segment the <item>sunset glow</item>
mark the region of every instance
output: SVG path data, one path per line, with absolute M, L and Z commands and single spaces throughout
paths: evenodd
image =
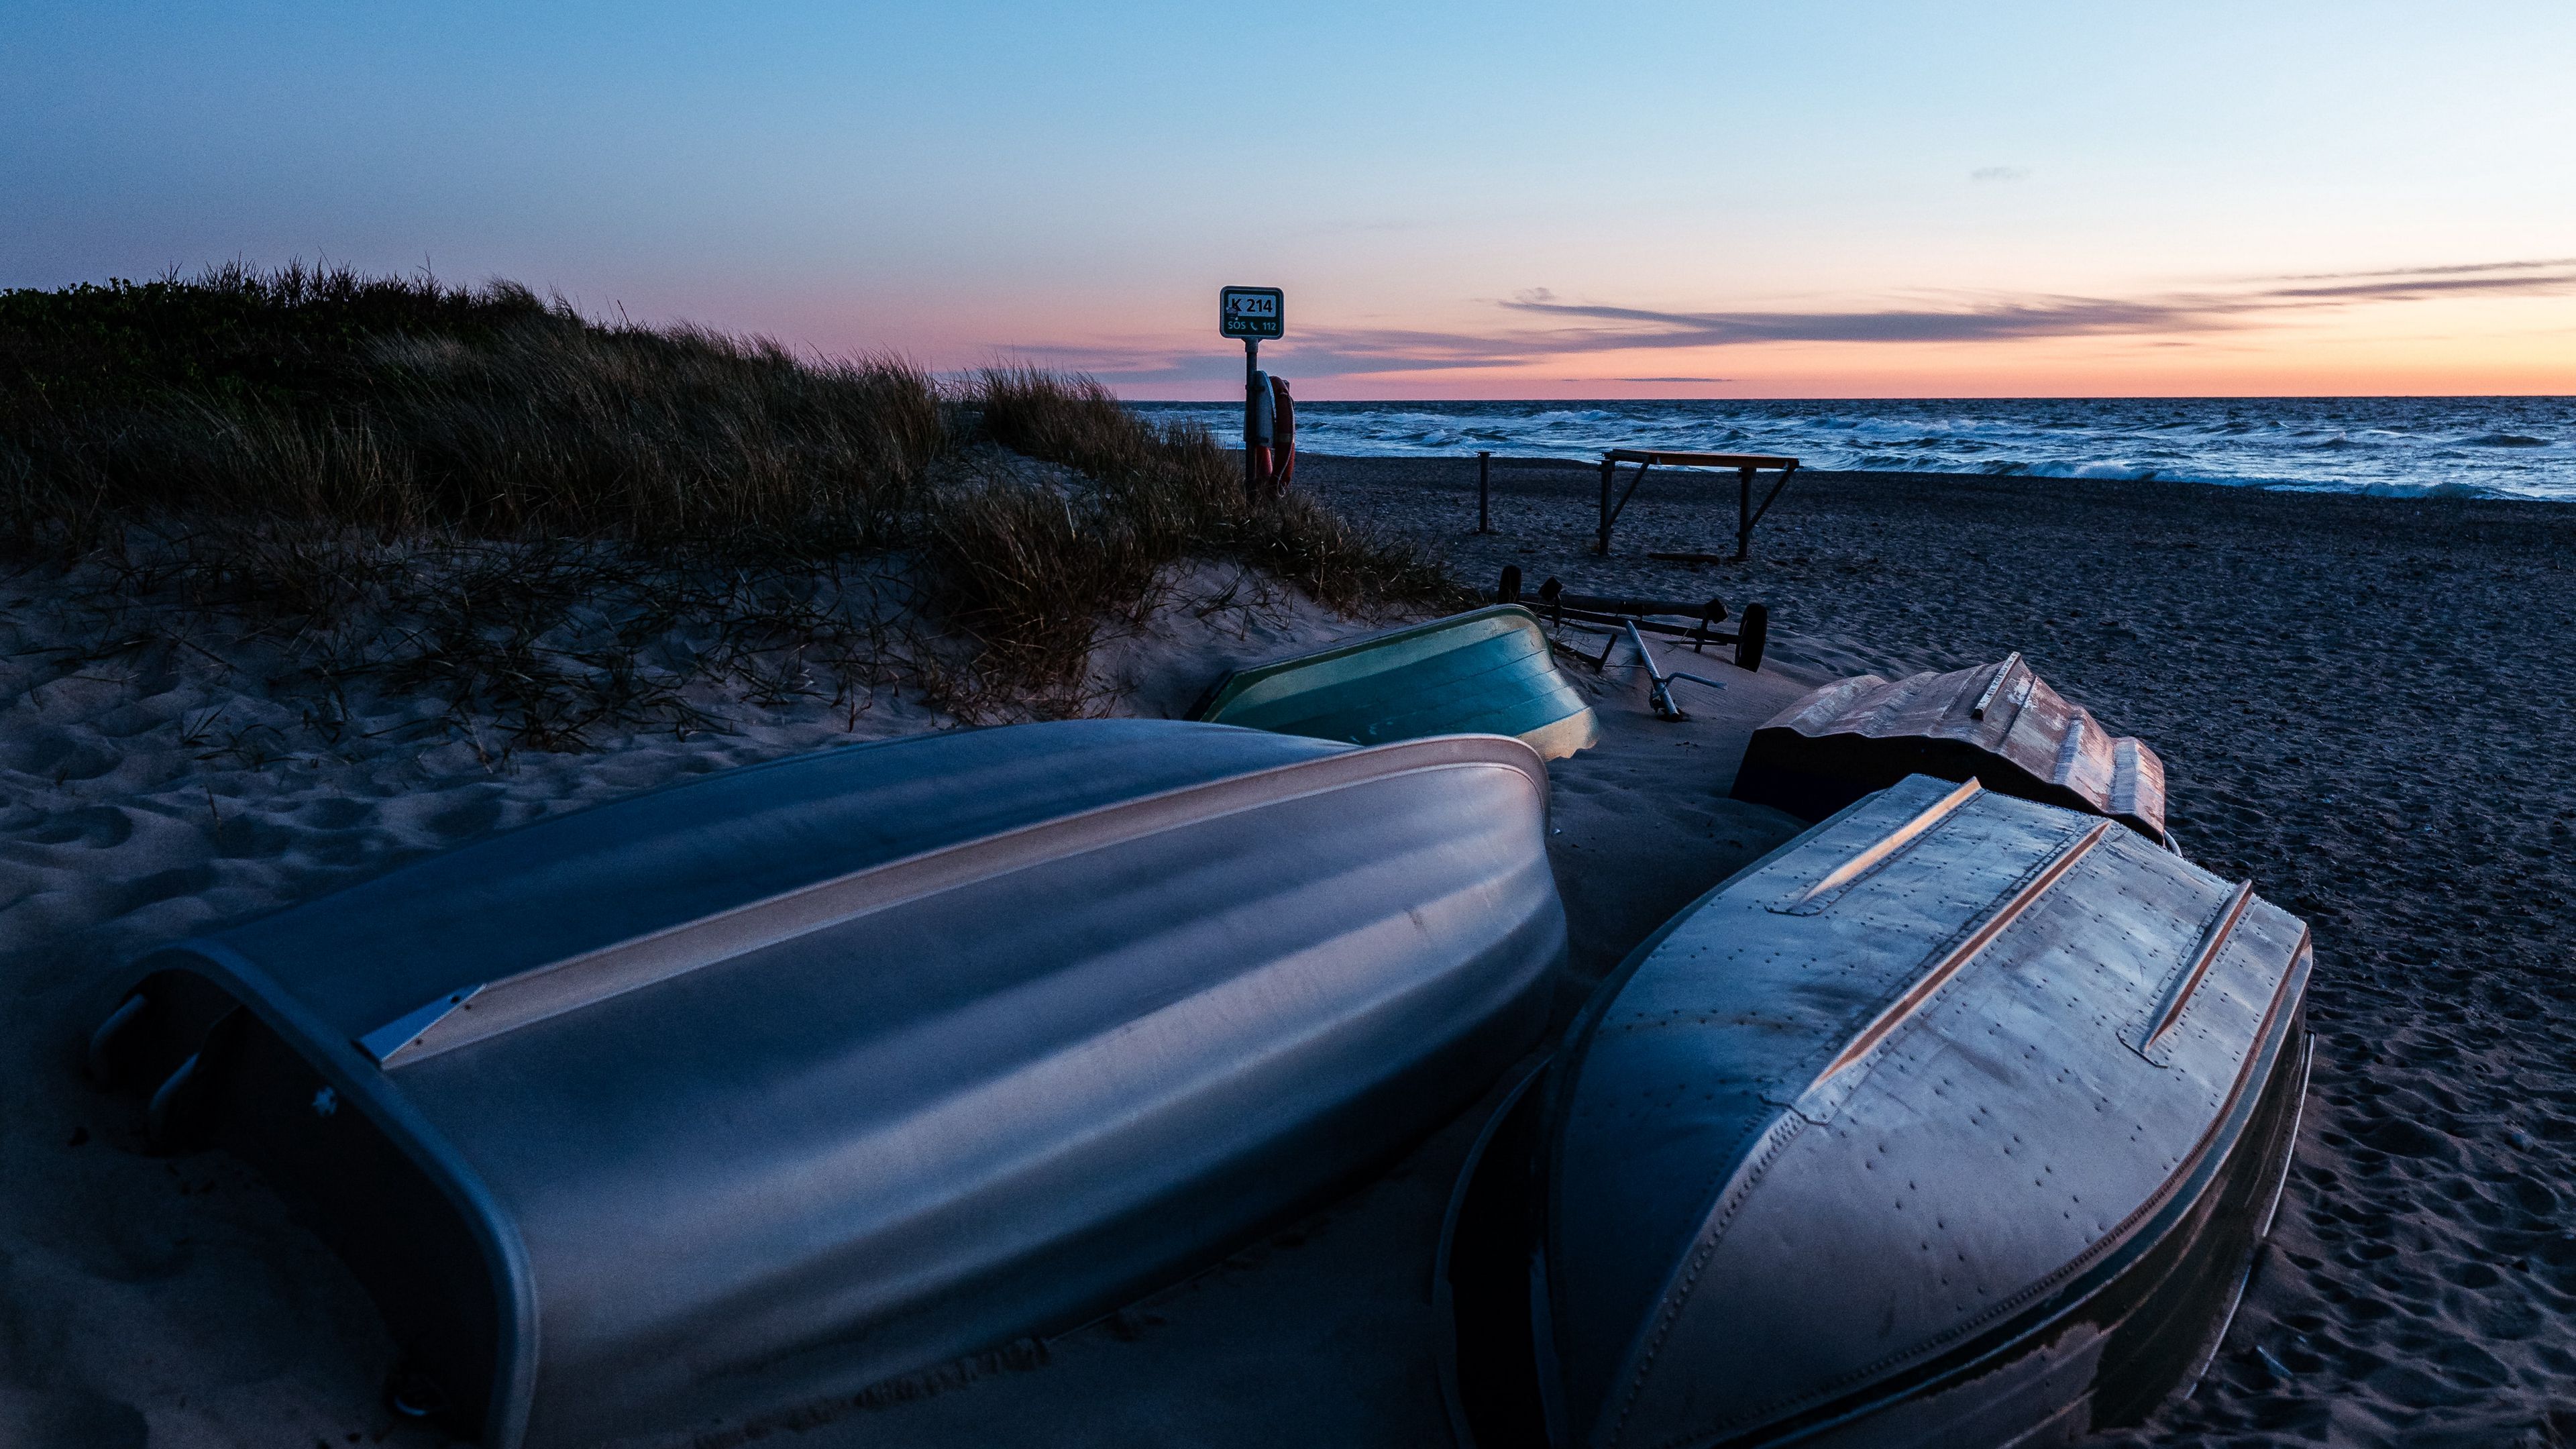
M 2576 106 L 2564 81 L 2576 25 L 2564 7 L 2500 5 L 2443 20 L 2406 6 L 2142 7 L 2107 18 L 2048 6 L 1856 6 L 1794 16 L 1639 6 L 1611 14 L 1491 6 L 1335 7 L 1219 20 L 1202 7 L 1122 7 L 1114 18 L 1026 5 L 772 8 L 723 18 L 691 7 L 398 12 L 287 5 L 232 14 L 61 5 L 32 7 L 0 61 L 0 185 L 18 203 L 0 249 L 0 285 L 37 286 L 299 257 L 557 288 L 590 313 L 766 333 L 826 355 L 895 351 L 942 370 L 1013 358 L 1092 371 L 1134 398 L 1212 398 L 1239 386 L 1240 351 L 1214 336 L 1214 291 L 1232 281 L 1287 289 L 1289 336 L 1263 354 L 1314 398 L 2576 393 Z

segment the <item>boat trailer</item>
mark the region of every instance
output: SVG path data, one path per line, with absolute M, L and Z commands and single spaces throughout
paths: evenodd
M 1659 665 L 1644 635 L 1650 631 L 1688 641 L 1695 654 L 1711 643 L 1735 645 L 1735 664 L 1749 671 L 1757 671 L 1767 643 L 1768 611 L 1763 603 L 1748 604 L 1735 630 L 1724 633 L 1715 627 L 1730 617 L 1723 599 L 1713 598 L 1701 603 L 1620 596 L 1594 596 L 1569 593 L 1553 576 L 1541 583 L 1535 595 L 1536 612 L 1550 624 L 1606 634 L 1599 657 L 1577 654 L 1597 670 L 1605 670 L 1621 639 L 1629 640 L 1650 678 L 1650 700 L 1657 717 L 1675 722 L 1689 718 L 1673 696 L 1672 683 L 1683 680 L 1722 690 L 1725 683 L 1684 671 L 1666 671 Z M 1507 564 L 1502 571 L 1495 597 L 1501 602 L 1523 602 L 1520 569 Z M 1697 619 L 1692 626 L 1673 625 L 1653 616 Z

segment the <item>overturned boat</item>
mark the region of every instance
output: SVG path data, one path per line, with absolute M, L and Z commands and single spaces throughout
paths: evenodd
M 1945 673 L 1920 673 L 1894 683 L 1870 673 L 1819 687 L 1764 724 L 1749 743 L 1732 792 L 1739 799 L 1770 805 L 1812 822 L 1914 773 L 1959 781 L 1975 779 L 1991 790 L 2116 818 L 2159 842 L 2167 838 L 2164 764 L 2152 749 L 2133 737 L 2111 737 L 2084 708 L 2071 704 L 2035 674 L 2017 651 L 2000 663 Z
M 1191 718 L 1366 745 L 1451 733 L 1490 733 L 1516 736 L 1548 759 L 1568 757 L 1598 740 L 1598 719 L 1577 688 L 1556 668 L 1547 636 L 1534 614 L 1515 604 L 1498 605 L 1364 636 L 1315 652 L 1234 671 L 1215 682 L 1191 714 Z
M 1596 996 L 1550 1067 L 1494 1118 L 1460 1180 L 1436 1276 L 1447 1340 L 1443 1369 L 1461 1442 L 1476 1449 L 1752 1445 L 1986 1446 L 2049 1443 L 2139 1419 L 2203 1370 L 2223 1333 L 2283 1190 L 2310 1054 L 2301 1010 L 2313 952 L 2301 921 L 2110 821 L 1917 775 L 1840 813 L 1706 895 L 1637 950 Z
M 1544 850 L 1545 772 L 1535 753 L 1509 738 L 1439 737 L 1369 749 L 1214 725 L 1091 720 L 915 737 L 730 771 L 528 826 L 154 956 L 91 1046 L 96 1071 L 149 1089 L 153 1133 L 172 1148 L 225 1147 L 260 1167 L 366 1283 L 413 1366 L 402 1395 L 494 1445 L 560 1445 L 680 1431 L 852 1393 L 928 1366 L 1083 1322 L 1210 1260 L 1389 1157 L 1472 1101 L 1541 1032 L 1566 930 Z

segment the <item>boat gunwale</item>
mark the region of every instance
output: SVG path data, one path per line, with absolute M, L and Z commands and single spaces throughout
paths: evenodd
M 2304 1120 L 2304 1107 L 2312 1076 L 2314 1053 L 2313 1036 L 2303 1033 L 2298 1058 L 2297 1082 L 2290 1100 L 2284 1136 L 2290 1150 L 2285 1151 L 2252 1241 L 2258 1246 L 2269 1238 L 2285 1193 L 2299 1129 Z M 2231 1290 L 2226 1307 L 2175 1393 L 2184 1398 L 2193 1393 L 2218 1354 L 2256 1266 L 2250 1255 Z
M 479 1439 L 484 1444 L 515 1445 L 523 1441 L 534 1410 L 540 1342 L 533 1274 L 528 1251 L 509 1210 L 446 1134 L 348 1035 L 316 1015 L 259 964 L 217 935 L 187 939 L 152 951 L 135 963 L 133 990 L 145 990 L 156 976 L 185 971 L 224 990 L 291 1048 L 438 1188 L 480 1246 L 498 1314 L 493 1371 Z
M 1451 1283 L 1455 1236 L 1484 1157 L 1522 1103 L 1541 1090 L 1553 1057 L 1543 1056 L 1520 1073 L 1482 1123 L 1463 1160 L 1458 1177 L 1447 1200 L 1436 1245 L 1431 1281 L 1431 1293 L 1434 1321 L 1434 1360 L 1452 1437 L 1462 1449 L 1475 1449 L 1476 1442 L 1458 1380 L 1459 1344 Z

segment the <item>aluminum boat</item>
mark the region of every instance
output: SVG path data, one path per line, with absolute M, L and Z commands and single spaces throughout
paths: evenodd
M 1517 736 L 1548 759 L 1567 758 L 1598 740 L 1599 721 L 1579 690 L 1556 668 L 1547 635 L 1535 615 L 1516 604 L 1502 604 L 1368 635 L 1315 652 L 1234 671 L 1214 683 L 1190 717 L 1364 745 L 1463 731 Z
M 1429 738 L 1369 749 L 1231 727 L 1164 721 L 1084 721 L 922 736 L 737 769 L 538 823 L 149 957 L 91 1047 L 94 1070 L 147 1091 L 153 1135 L 171 1149 L 227 1148 L 260 1168 L 367 1285 L 411 1365 L 403 1394 L 492 1446 L 567 1445 L 746 1424 L 1089 1319 L 1208 1262 L 1386 1160 L 1477 1098 L 1541 1033 L 1566 931 L 1544 848 L 1545 771 L 1528 746 L 1497 736 Z
M 1894 683 L 1871 673 L 1825 685 L 1797 701 L 1754 732 L 1731 793 L 1814 822 L 1913 773 L 1958 781 L 1974 778 L 1991 790 L 2116 818 L 2159 842 L 2167 839 L 2164 765 L 2154 751 L 2136 738 L 2110 736 L 2083 707 L 2072 704 L 2037 676 L 2017 652 L 1999 663 L 1946 673 L 1920 673 Z
M 2279 1201 L 2300 1115 L 2310 1050 L 2301 1012 L 2313 951 L 2301 921 L 2115 822 L 1919 775 L 1862 800 L 1730 879 L 1667 924 L 1606 981 L 1549 1067 L 1494 1118 L 1460 1180 L 1437 1271 L 1447 1384 L 1460 1441 L 1477 1449 L 1680 1449 L 1723 1445 L 1988 1446 L 2054 1443 L 2139 1419 L 2198 1376 L 2216 1349 Z

